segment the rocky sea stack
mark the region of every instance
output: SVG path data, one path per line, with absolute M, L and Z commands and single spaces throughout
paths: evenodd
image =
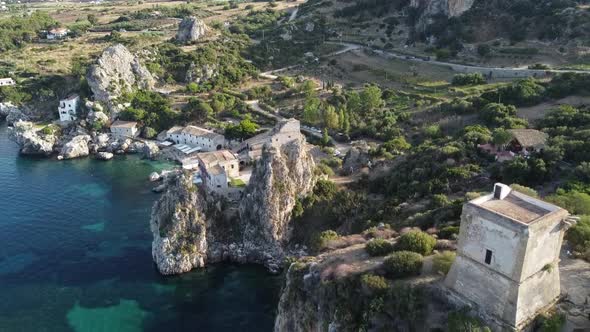
M 176 36 L 176 40 L 181 43 L 188 43 L 195 42 L 202 38 L 210 29 L 201 19 L 192 16 L 183 19 L 179 25 L 178 31 Z
M 300 138 L 284 145 L 280 148 L 266 146 L 261 158 L 257 162 L 249 184 L 243 193 L 240 202 L 231 202 L 209 193 L 204 192 L 192 183 L 190 175 L 182 174 L 170 179 L 168 190 L 153 206 L 151 221 L 151 229 L 154 236 L 152 247 L 153 258 L 162 274 L 179 274 L 209 263 L 224 261 L 263 264 L 272 271 L 277 271 L 286 254 L 291 234 L 291 214 L 298 197 L 306 196 L 313 189 L 315 164 L 307 149 L 304 137 Z

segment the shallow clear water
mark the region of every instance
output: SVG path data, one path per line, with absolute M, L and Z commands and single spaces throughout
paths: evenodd
M 150 191 L 151 185 L 146 181 L 149 173 L 167 166 L 133 157 L 119 157 L 107 163 L 90 159 L 60 161 L 19 157 L 16 145 L 7 139 L 7 127 L 0 123 L 0 331 L 263 331 L 271 331 L 281 278 L 268 274 L 263 268 L 252 266 L 218 265 L 175 277 L 162 277 L 156 271 L 151 259 L 151 234 L 149 230 L 149 218 L 151 207 L 157 196 Z

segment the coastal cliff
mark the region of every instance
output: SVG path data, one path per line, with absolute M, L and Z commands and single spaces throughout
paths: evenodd
M 307 150 L 305 140 L 302 136 L 296 140 L 279 147 L 266 147 L 261 158 L 256 164 L 250 182 L 239 203 L 227 201 L 223 198 L 204 192 L 193 185 L 188 174 L 180 174 L 176 179 L 172 179 L 167 191 L 154 205 L 150 224 L 154 238 L 152 248 L 153 258 L 161 274 L 176 274 L 186 272 L 195 267 L 201 267 L 208 263 L 223 261 L 263 264 L 272 271 L 277 271 L 285 256 L 290 238 L 291 214 L 298 198 L 307 195 L 314 186 L 313 172 L 315 165 L 311 156 Z

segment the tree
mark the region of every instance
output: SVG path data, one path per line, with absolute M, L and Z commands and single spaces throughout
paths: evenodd
M 229 139 L 246 139 L 251 137 L 255 135 L 258 129 L 258 125 L 251 120 L 251 119 L 247 117 L 238 124 L 236 125 L 230 125 L 226 127 L 225 132 L 225 136 Z
M 184 106 L 183 113 L 184 117 L 187 121 L 191 121 L 202 122 L 206 121 L 208 117 L 212 116 L 214 113 L 213 107 L 203 100 L 197 98 L 191 97 L 185 107 Z
M 378 86 L 374 85 L 369 85 L 363 89 L 359 96 L 360 98 L 360 103 L 362 108 L 364 112 L 370 112 L 382 106 L 382 90 Z
M 96 25 L 98 23 L 98 19 L 97 19 L 96 15 L 92 14 L 88 14 L 87 17 L 88 23 L 89 21 L 91 25 Z
M 472 126 L 468 126 L 464 128 L 463 140 L 467 143 L 473 146 L 480 144 L 488 143 L 492 138 L 492 134 L 488 128 L 484 126 L 478 125 L 474 125 Z
M 330 143 L 330 136 L 329 136 L 327 128 L 324 128 L 322 137 L 321 142 L 322 145 L 324 146 L 328 146 Z
M 321 100 L 316 97 L 308 97 L 305 102 L 303 114 L 303 120 L 310 124 L 315 124 L 319 122 L 320 118 L 319 109 L 321 104 Z
M 300 91 L 305 94 L 306 98 L 309 98 L 314 97 L 317 95 L 316 88 L 316 84 L 311 80 L 306 80 L 301 84 L 300 89 Z
M 502 128 L 494 129 L 492 142 L 497 146 L 499 146 L 502 148 L 511 141 L 512 141 L 513 137 L 511 133 L 506 130 Z
M 383 148 L 387 150 L 389 152 L 395 154 L 400 154 L 407 150 L 411 149 L 411 144 L 409 144 L 403 136 L 399 136 L 386 142 L 383 144 Z
M 485 44 L 479 44 L 477 47 L 477 51 L 480 56 L 483 57 L 487 57 L 491 52 L 491 48 L 489 45 Z
M 324 126 L 330 129 L 337 129 L 339 126 L 339 117 L 333 105 L 328 105 L 325 109 L 323 113 L 323 118 Z

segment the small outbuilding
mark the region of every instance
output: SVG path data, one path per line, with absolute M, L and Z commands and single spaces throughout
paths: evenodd
M 139 134 L 138 123 L 133 121 L 125 121 L 117 120 L 111 124 L 110 130 L 113 135 L 120 138 L 131 138 L 135 137 Z
M 546 146 L 548 137 L 548 134 L 537 130 L 531 129 L 511 129 L 507 131 L 513 136 L 513 140 L 510 143 L 510 150 L 514 152 L 528 151 L 529 152 L 539 152 L 543 150 Z

